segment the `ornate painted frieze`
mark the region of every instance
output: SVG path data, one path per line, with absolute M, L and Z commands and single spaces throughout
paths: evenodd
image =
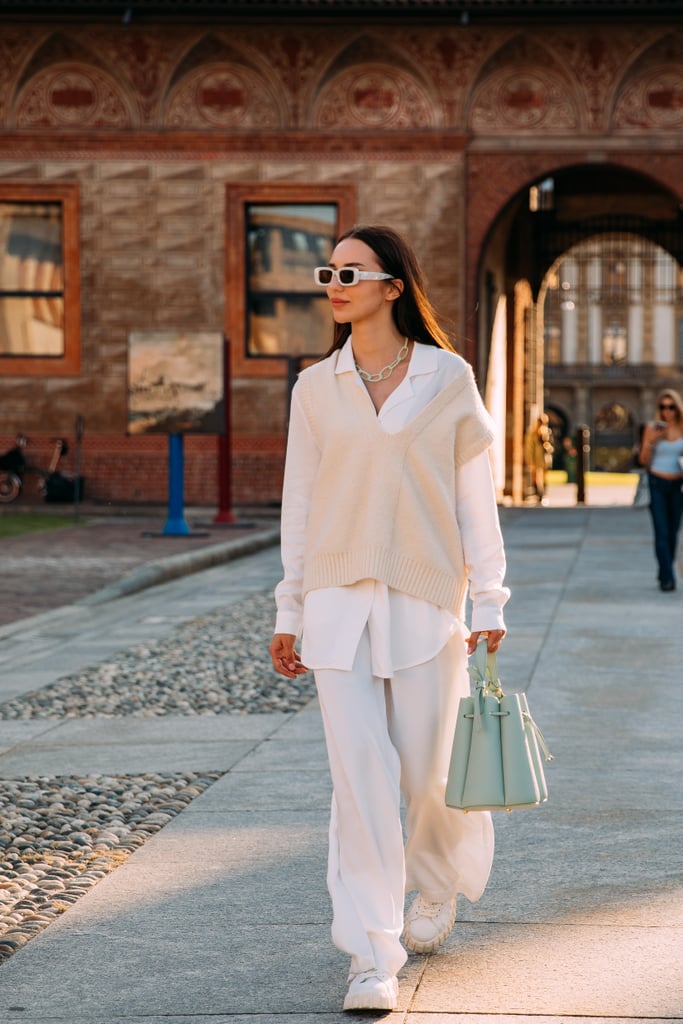
M 656 69 L 648 74 L 640 74 L 624 88 L 619 97 L 614 114 L 613 127 L 619 129 L 627 128 L 678 131 L 683 130 L 683 70 L 671 68 L 669 69 Z
M 564 134 L 680 130 L 683 106 L 683 46 L 680 35 L 650 24 L 604 28 L 573 26 L 520 31 L 512 26 L 479 28 L 390 25 L 336 28 L 334 32 L 317 24 L 294 29 L 245 25 L 238 30 L 165 27 L 157 32 L 141 26 L 131 31 L 100 26 L 25 27 L 19 35 L 10 28 L 0 41 L 0 126 L 22 128 L 192 130 L 213 137 L 217 131 L 358 132 L 377 139 L 391 133 L 445 130 L 484 136 L 528 136 L 538 132 Z
M 344 71 L 330 82 L 322 91 L 317 100 L 314 113 L 314 126 L 325 129 L 333 128 L 352 129 L 401 129 L 412 128 L 423 129 L 435 127 L 436 112 L 426 92 L 413 76 L 404 71 L 379 65 L 361 65 Z
M 470 105 L 468 127 L 475 133 L 483 134 L 538 131 L 565 132 L 579 128 L 580 120 L 576 104 L 576 96 L 569 79 L 548 50 L 525 36 L 512 41 L 489 60 L 482 70 L 479 81 L 474 88 Z
M 655 37 L 656 29 L 644 27 L 638 33 L 625 28 L 615 27 L 608 32 L 592 29 L 586 32 L 553 32 L 550 42 L 560 65 L 566 69 L 572 83 L 572 91 L 576 97 L 584 129 L 591 132 L 603 132 L 608 130 L 613 98 L 626 68 L 636 59 Z
M 165 127 L 193 129 L 232 128 L 268 128 L 281 127 L 283 118 L 276 99 L 269 87 L 256 73 L 243 66 L 229 66 L 215 64 L 199 68 L 184 77 L 172 91 L 167 101 L 164 122 Z
M 680 132 L 683 127 L 683 40 L 682 36 L 671 35 L 659 41 L 641 56 L 625 77 L 614 107 L 612 127 L 617 130 L 646 130 Z
M 114 80 L 97 68 L 83 65 L 65 64 L 46 68 L 31 78 L 18 97 L 15 105 L 14 122 L 18 127 L 47 127 L 118 128 L 131 127 L 134 122 L 133 115 L 122 91 Z

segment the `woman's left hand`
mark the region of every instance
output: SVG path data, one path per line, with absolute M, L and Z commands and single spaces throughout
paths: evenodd
M 468 655 L 473 654 L 476 648 L 480 637 L 487 636 L 487 651 L 492 654 L 498 650 L 505 635 L 507 630 L 499 630 L 473 631 L 467 639 L 467 651 Z

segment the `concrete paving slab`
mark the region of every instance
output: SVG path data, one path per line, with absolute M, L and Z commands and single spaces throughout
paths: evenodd
M 365 1024 L 382 1021 L 386 1024 L 403 1024 L 411 1018 L 403 1011 L 397 1011 L 389 1017 L 386 1012 L 367 1012 L 352 1014 L 339 1011 L 322 1014 L 316 1010 L 310 1013 L 288 1013 L 285 1018 L 281 1013 L 214 1014 L 206 1015 L 202 1014 L 144 1017 L 125 1017 L 125 1024 L 350 1024 L 361 1021 Z M 121 1024 L 122 1018 L 118 1015 L 95 1018 L 70 1017 L 68 1024 Z M 9 1016 L 8 1021 L 20 1020 L 25 1024 L 67 1024 L 65 1017 L 35 1018 L 28 1019 L 22 1012 L 21 1016 Z
M 34 739 L 34 745 L 95 746 L 120 744 L 138 746 L 148 744 L 183 743 L 261 740 L 275 733 L 280 735 L 283 726 L 291 716 L 282 713 L 275 712 L 267 714 L 239 715 L 168 715 L 146 718 L 100 717 L 50 722 L 50 731 Z M 2 723 L 0 723 L 0 743 L 3 737 Z
M 390 1017 L 385 1013 L 377 1013 L 367 1012 L 355 1014 L 344 1013 L 340 1011 L 321 1014 L 317 1010 L 307 1014 L 289 1013 L 284 1018 L 280 1012 L 273 1013 L 221 1014 L 200 1015 L 146 1016 L 125 1017 L 125 1024 L 322 1024 L 350 1024 L 354 1021 L 362 1021 L 366 1024 L 372 1024 L 377 1021 L 393 1024 L 402 1024 L 411 1018 L 406 1016 L 404 1012 L 396 1012 Z M 68 1024 L 121 1024 L 122 1018 L 119 1014 L 115 1016 L 99 1017 L 69 1017 Z M 22 1021 L 22 1024 L 67 1024 L 64 1017 L 34 1018 L 27 1019 L 24 1013 L 14 1016 L 10 1013 L 8 1021 Z
M 592 810 L 555 806 L 495 817 L 496 853 L 490 882 L 481 901 L 474 906 L 463 900 L 457 915 L 461 921 L 536 922 L 559 920 L 568 923 L 618 924 L 645 927 L 683 927 L 683 891 L 680 886 L 680 849 L 667 847 L 662 838 L 676 832 L 681 812 Z M 647 872 L 634 871 L 634 860 L 647 866 Z
M 40 737 L 49 735 L 60 724 L 55 721 L 37 720 L 0 720 L 0 756 L 18 745 L 31 741 L 38 742 Z
M 0 703 L 22 697 L 26 694 L 33 692 L 51 684 L 58 678 L 60 674 L 51 669 L 37 671 L 33 669 L 22 671 L 12 667 L 11 674 L 0 680 Z
M 308 741 L 324 739 L 323 727 L 317 698 L 312 698 L 301 711 L 294 715 L 289 716 L 277 733 L 277 738 L 281 740 L 303 740 Z
M 210 849 L 217 860 L 210 880 L 203 870 L 187 874 L 187 860 L 147 861 L 142 867 L 138 866 L 134 878 L 130 873 L 118 880 L 116 900 L 105 894 L 106 902 L 92 900 L 90 921 L 97 930 L 103 921 L 109 921 L 108 929 L 120 931 L 123 942 L 127 930 L 134 929 L 138 938 L 145 936 L 152 944 L 170 916 L 184 921 L 183 929 L 204 935 L 204 941 L 214 946 L 221 941 L 225 930 L 253 926 L 280 927 L 284 921 L 297 925 L 323 925 L 329 930 L 329 905 L 325 897 L 325 859 L 317 844 L 310 856 L 292 857 L 289 862 L 295 870 L 273 871 L 275 853 L 262 851 L 255 857 L 250 847 L 250 862 L 234 868 L 226 858 L 240 854 L 231 846 L 227 830 Z M 187 849 L 200 859 L 206 856 L 199 835 L 186 837 Z M 324 847 L 324 830 L 320 829 L 321 840 Z
M 329 773 L 321 770 L 258 771 L 254 772 L 232 770 L 193 802 L 184 813 L 189 816 L 210 811 L 221 813 L 227 809 L 236 810 L 268 811 L 286 807 L 290 809 L 322 809 L 327 813 L 330 806 L 332 788 Z
M 556 922 L 551 925 L 462 925 L 440 953 L 432 955 L 411 1008 L 417 1012 L 442 1011 L 445 1006 L 457 1007 L 461 1013 L 493 1014 L 500 1010 L 516 1014 L 624 1017 L 634 1018 L 679 1016 L 683 1005 L 683 980 L 679 962 L 673 961 L 667 951 L 682 945 L 682 929 L 576 926 Z
M 660 803 L 673 810 L 683 808 L 683 777 L 680 769 L 672 773 L 667 769 L 672 757 L 663 755 L 654 758 L 646 771 L 654 773 L 660 770 L 664 772 L 666 781 L 659 792 L 653 792 L 652 779 L 643 776 L 643 770 L 638 768 L 620 770 L 611 764 L 608 774 L 600 771 L 604 766 L 598 755 L 585 758 L 585 768 L 577 760 L 572 768 L 564 768 L 547 777 L 553 806 L 566 812 L 576 809 L 581 812 L 594 811 L 633 813 Z M 586 774 L 592 770 L 590 786 L 586 781 Z
M 282 741 L 277 738 L 272 738 L 257 747 L 240 763 L 238 770 L 251 772 L 258 771 L 290 771 L 302 769 L 328 771 L 326 747 L 323 739 L 315 739 L 308 741 Z
M 254 747 L 254 740 L 223 742 L 176 742 L 135 745 L 130 744 L 89 746 L 73 745 L 54 746 L 27 743 L 12 750 L 0 758 L 0 776 L 6 779 L 38 774 L 53 775 L 92 774 L 120 775 L 153 772 L 200 771 L 226 771 L 246 757 Z
M 250 857 L 278 864 L 286 861 L 288 857 L 309 856 L 311 849 L 324 850 L 326 845 L 327 814 L 325 809 L 306 809 L 285 807 L 280 809 L 234 810 L 227 808 L 221 813 L 207 809 L 190 815 L 178 814 L 140 852 L 139 863 L 164 854 L 172 861 L 194 863 L 194 858 L 187 855 L 188 844 L 201 845 L 206 850 L 212 871 L 228 857 L 231 871 L 236 870 L 239 862 L 248 865 Z
M 3 966 L 3 1001 L 7 1005 L 23 1005 L 33 1017 L 50 1016 L 58 1005 L 65 1021 L 92 1020 L 103 1014 L 125 1020 L 130 1017 L 237 1014 L 273 1014 L 286 1021 L 288 1014 L 338 1012 L 344 994 L 343 958 L 328 946 L 328 925 L 241 925 L 238 930 L 231 928 L 229 920 L 222 920 L 217 934 L 209 934 L 205 921 L 188 919 L 187 912 L 166 905 L 162 918 L 154 918 L 155 930 L 132 931 L 131 926 L 145 925 L 145 918 L 132 915 L 126 925 L 103 923 L 95 932 L 84 935 L 55 925 L 48 945 L 41 941 L 46 932 L 33 940 L 32 977 L 21 969 L 21 951 Z
M 385 1019 L 382 1014 L 343 1015 L 340 1009 L 345 991 L 345 958 L 328 945 L 326 925 L 241 926 L 238 933 L 227 920 L 220 921 L 220 932 L 207 942 L 206 926 L 199 922 L 199 928 L 168 908 L 161 933 L 132 934 L 104 925 L 93 937 L 106 959 L 98 961 L 86 944 L 81 948 L 78 935 L 65 931 L 53 940 L 53 950 L 63 964 L 61 973 L 42 947 L 35 965 L 44 988 L 39 992 L 11 970 L 3 975 L 3 999 L 10 1006 L 23 1006 L 36 1020 L 49 1020 L 58 1004 L 62 1022 L 112 1020 L 128 1022 L 141 1017 L 145 1022 L 158 1016 L 167 1021 L 181 1020 L 187 1015 L 193 1022 L 202 1018 L 238 1020 L 242 1014 L 251 1021 L 288 1022 L 299 1019 L 307 1024 L 318 1022 Z M 400 1021 L 412 998 L 421 965 L 410 965 L 400 983 L 399 1012 L 390 1019 Z M 26 1012 L 16 1016 L 10 1010 L 7 1020 L 26 1019 Z
M 632 1024 L 633 1017 L 596 1017 L 525 1015 L 490 1014 L 473 1014 L 456 1012 L 418 1013 L 409 1012 L 405 1018 L 403 1024 Z M 680 1024 L 683 1018 L 648 1018 L 648 1024 Z

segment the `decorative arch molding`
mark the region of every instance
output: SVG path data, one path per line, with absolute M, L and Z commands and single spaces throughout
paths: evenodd
M 16 89 L 16 84 L 22 73 L 21 69 L 30 61 L 35 47 L 35 38 L 25 31 L 25 26 L 5 24 L 0 35 L 0 124 L 5 125 L 10 114 Z
M 169 93 L 183 78 L 204 66 L 220 64 L 244 66 L 256 73 L 261 70 L 254 61 L 245 53 L 243 48 L 239 48 L 229 43 L 216 33 L 204 35 L 191 44 L 170 74 L 167 86 Z
M 606 133 L 612 112 L 613 101 L 625 69 L 657 38 L 657 28 L 640 24 L 637 34 L 626 25 L 606 25 L 593 28 L 587 36 L 581 31 L 570 33 L 558 29 L 552 36 L 552 50 L 560 65 L 567 69 L 575 85 L 575 90 L 580 99 L 581 114 L 585 121 L 584 130 Z
M 32 54 L 25 64 L 17 81 L 16 88 L 17 94 L 23 90 L 30 81 L 53 66 L 68 64 L 80 64 L 97 67 L 106 72 L 108 70 L 102 61 L 100 48 L 88 45 L 80 38 L 58 31 L 39 39 Z
M 367 64 L 347 69 L 330 82 L 319 94 L 315 103 L 312 120 L 315 127 L 323 129 L 427 129 L 438 127 L 436 111 L 427 93 L 413 76 L 394 67 L 378 64 Z
M 196 36 L 186 31 L 181 37 L 170 28 L 156 30 L 134 29 L 130 26 L 124 34 L 113 33 L 105 25 L 88 28 L 88 40 L 106 57 L 108 70 L 114 68 L 116 78 L 123 77 L 127 83 L 139 109 L 142 123 L 147 126 L 159 127 L 160 121 L 160 112 L 162 100 L 167 91 L 167 83 L 184 55 L 192 46 Z
M 190 47 L 171 73 L 162 103 L 161 120 L 164 127 L 180 129 L 245 129 L 286 127 L 286 116 L 283 104 L 278 96 L 276 83 L 270 81 L 266 69 L 241 48 L 234 47 L 216 32 L 203 36 Z
M 348 68 L 329 81 L 316 97 L 311 118 L 314 127 L 322 129 L 369 129 L 382 130 L 411 129 L 426 130 L 440 126 L 437 109 L 425 88 L 414 76 L 404 70 L 386 64 L 370 63 Z
M 164 103 L 163 127 L 178 129 L 268 129 L 284 127 L 285 117 L 275 94 L 260 75 L 244 64 L 235 63 L 213 62 L 196 68 L 185 75 L 169 92 Z
M 66 61 L 52 64 L 40 70 L 27 80 L 16 96 L 10 123 L 16 127 L 29 128 L 117 129 L 137 127 L 139 119 L 130 99 L 113 76 L 91 64 L 74 61 Z
M 660 40 L 639 57 L 627 71 L 615 97 L 610 127 L 616 132 L 630 133 L 644 130 L 679 132 L 683 129 L 683 36 L 672 34 Z
M 466 111 L 466 123 L 470 131 L 479 135 L 544 131 L 560 132 L 573 131 L 581 128 L 581 117 L 576 101 L 575 84 L 565 72 L 553 54 L 535 40 L 525 36 L 517 36 L 494 53 L 483 66 L 472 88 Z
M 443 123 L 462 132 L 465 123 L 472 83 L 480 67 L 511 38 L 512 30 L 499 30 L 494 34 L 469 26 L 465 33 L 460 26 L 451 28 L 443 27 L 432 34 L 415 36 L 410 42 L 410 51 L 413 65 L 418 67 L 424 78 L 428 76 L 429 83 L 433 83 L 435 105 L 443 109 Z
M 319 89 L 323 88 L 335 77 L 346 70 L 364 64 L 378 64 L 401 68 L 405 68 L 411 57 L 400 47 L 369 34 L 364 34 L 348 41 L 330 61 L 327 67 L 321 74 L 319 80 Z M 429 84 L 419 69 L 411 64 L 410 71 L 421 80 L 423 87 L 428 88 Z
M 321 73 L 311 102 L 310 125 L 319 128 L 374 129 L 427 129 L 441 126 L 441 103 L 433 87 L 407 53 L 400 48 L 370 34 L 366 34 L 348 41 Z

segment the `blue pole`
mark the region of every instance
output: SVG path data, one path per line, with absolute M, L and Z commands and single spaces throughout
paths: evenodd
M 168 441 L 168 517 L 162 532 L 165 535 L 177 536 L 190 534 L 190 530 L 184 518 L 184 467 L 183 434 L 169 434 Z

